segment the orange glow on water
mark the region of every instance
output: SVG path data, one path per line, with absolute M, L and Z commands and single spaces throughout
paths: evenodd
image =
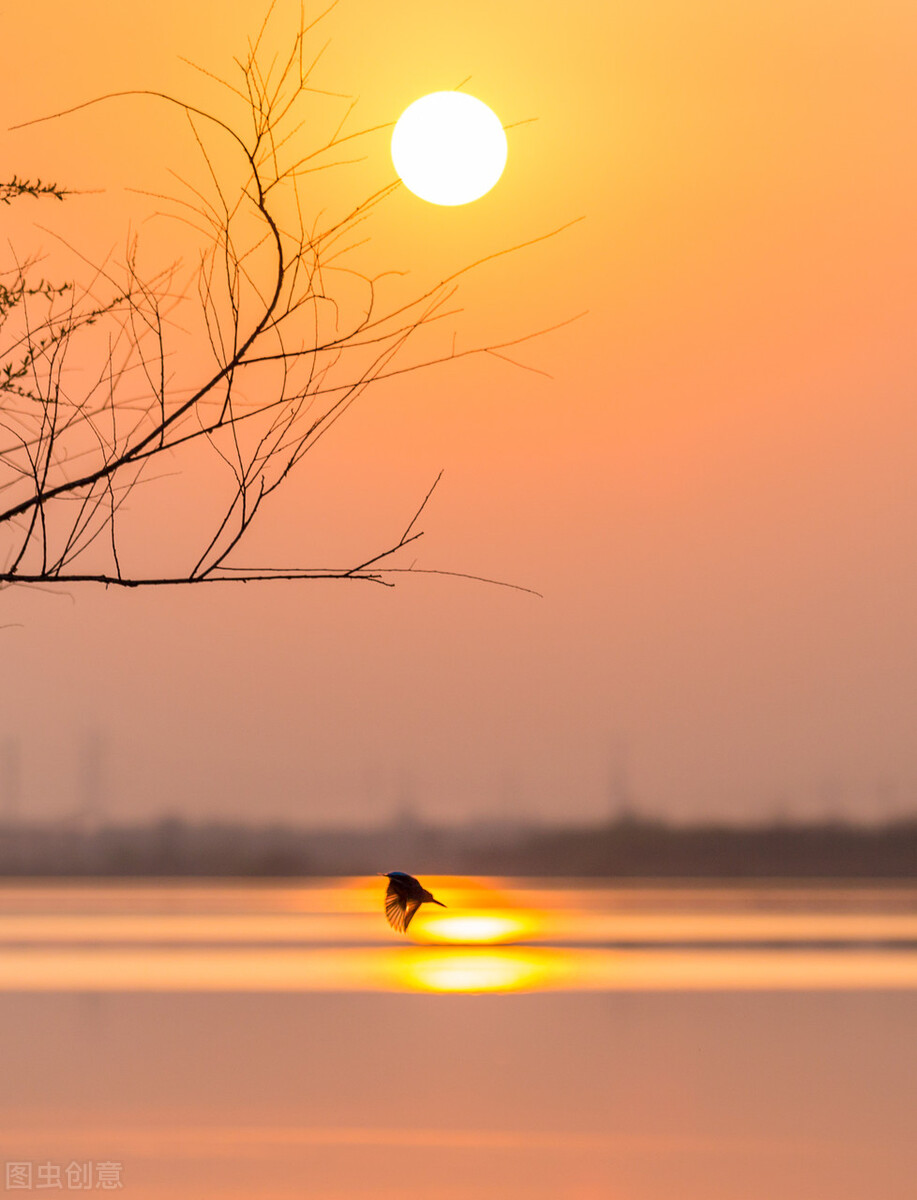
M 0 992 L 338 992 L 505 993 L 532 991 L 914 990 L 917 986 L 915 894 L 913 888 L 715 888 L 547 886 L 532 881 L 428 878 L 450 908 L 424 907 L 404 939 L 385 924 L 380 886 L 355 879 L 273 887 L 81 884 L 68 887 L 14 884 L 3 887 L 0 922 Z
M 504 992 L 532 989 L 544 985 L 552 974 L 552 959 L 529 950 L 486 949 L 455 952 L 416 953 L 395 965 L 398 982 L 412 990 L 443 993 Z
M 427 941 L 465 944 L 472 943 L 503 943 L 517 941 L 531 936 L 539 928 L 535 914 L 526 913 L 490 912 L 461 912 L 442 914 L 437 913 L 431 914 L 418 932 L 422 941 Z

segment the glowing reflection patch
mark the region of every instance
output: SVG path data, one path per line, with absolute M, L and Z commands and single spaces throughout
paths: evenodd
M 524 951 L 490 950 L 475 950 L 452 953 L 444 952 L 414 954 L 399 964 L 398 975 L 400 984 L 419 991 L 464 993 L 471 992 L 515 991 L 536 988 L 543 984 L 549 971 L 547 965 L 538 954 Z
M 516 941 L 532 935 L 536 924 L 528 914 L 492 914 L 482 913 L 430 914 L 417 933 L 426 941 L 466 944 L 471 943 L 502 943 Z

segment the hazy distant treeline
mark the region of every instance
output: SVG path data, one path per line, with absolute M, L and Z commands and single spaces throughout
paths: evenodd
M 89 829 L 66 825 L 0 825 L 0 874 L 21 876 L 287 876 L 373 873 L 399 869 L 411 872 L 559 876 L 686 877 L 840 877 L 917 878 L 917 817 L 871 826 L 833 822 L 807 824 L 783 822 L 746 827 L 721 824 L 675 825 L 625 816 L 617 821 L 589 827 L 547 828 L 480 825 L 442 827 L 406 818 L 374 828 L 311 829 L 276 824 L 261 826 L 226 823 L 194 823 L 171 817 L 143 825 L 106 825 Z

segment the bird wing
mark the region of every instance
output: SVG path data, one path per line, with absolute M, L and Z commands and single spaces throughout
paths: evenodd
M 410 922 L 422 903 L 422 901 L 415 899 L 406 901 L 403 923 L 403 928 L 406 932 Z
M 405 917 L 406 904 L 403 897 L 394 882 L 390 880 L 385 899 L 385 910 L 387 919 L 391 927 L 398 932 L 404 932 L 411 917 Z

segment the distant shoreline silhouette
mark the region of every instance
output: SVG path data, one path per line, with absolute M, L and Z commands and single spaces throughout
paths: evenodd
M 870 825 L 838 821 L 778 821 L 748 825 L 711 822 L 683 825 L 626 814 L 611 821 L 585 826 L 547 826 L 477 823 L 447 826 L 402 817 L 387 824 L 364 827 L 314 828 L 280 823 L 250 824 L 226 821 L 196 821 L 169 816 L 144 823 L 0 822 L 0 877 L 98 877 L 223 876 L 264 877 L 376 874 L 380 862 L 409 861 L 423 874 L 481 874 L 627 878 L 840 878 L 917 879 L 917 815 Z

